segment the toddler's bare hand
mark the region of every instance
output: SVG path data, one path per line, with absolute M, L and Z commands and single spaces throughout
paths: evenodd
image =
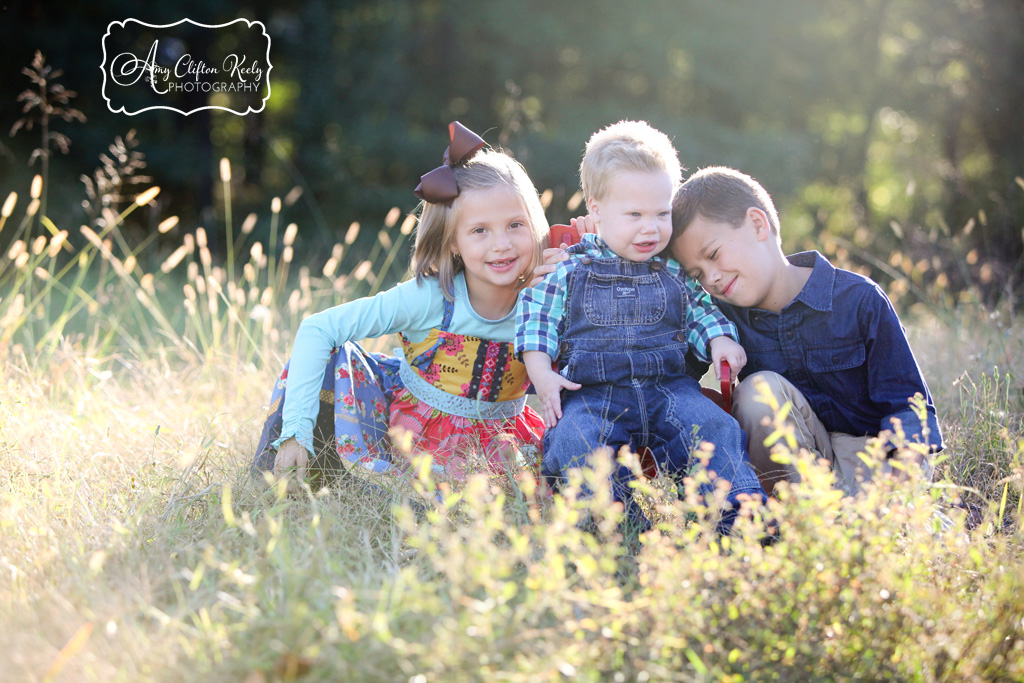
M 712 339 L 710 343 L 710 353 L 714 366 L 716 378 L 722 379 L 721 365 L 723 358 L 730 364 L 732 377 L 736 377 L 746 364 L 747 358 L 745 351 L 741 345 L 729 337 L 723 335 Z
M 570 381 L 556 372 L 552 371 L 540 379 L 539 383 L 535 381 L 534 386 L 541 405 L 541 415 L 547 428 L 553 428 L 562 416 L 560 393 L 563 388 L 574 391 L 580 389 L 581 385 Z
M 560 397 L 560 392 L 563 388 L 575 391 L 579 389 L 581 385 L 570 381 L 551 368 L 552 360 L 547 353 L 536 351 L 524 351 L 523 360 L 537 396 L 541 404 L 541 415 L 547 428 L 554 427 L 562 416 Z

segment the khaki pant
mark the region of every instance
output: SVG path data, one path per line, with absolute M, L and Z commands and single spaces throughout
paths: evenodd
M 759 380 L 766 382 L 780 407 L 789 402 L 792 406 L 787 422 L 793 426 L 798 449 L 801 453 L 808 452 L 817 459 L 823 458 L 831 464 L 836 476 L 836 486 L 852 496 L 858 493 L 863 482 L 871 477 L 872 471 L 857 454 L 865 452 L 869 436 L 855 436 L 838 432 L 829 432 L 813 411 L 806 397 L 791 383 L 779 374 L 763 370 L 749 376 L 735 388 L 733 395 L 733 415 L 748 436 L 748 450 L 752 464 L 767 492 L 771 494 L 777 482 L 785 480 L 793 482 L 800 481 L 795 464 L 780 464 L 771 460 L 771 449 L 763 444 L 775 429 L 771 422 L 773 411 L 769 404 L 762 401 L 756 386 Z M 933 472 L 931 464 L 927 460 L 921 464 L 925 479 L 930 480 Z M 890 461 L 886 460 L 874 472 L 893 472 Z

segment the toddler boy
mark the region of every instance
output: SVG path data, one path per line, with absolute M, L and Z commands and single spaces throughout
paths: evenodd
M 743 434 L 735 420 L 701 394 L 699 383 L 684 372 L 687 347 L 719 367 L 723 357 L 735 368 L 743 367 L 746 355 L 735 339 L 736 331 L 693 280 L 686 278 L 677 262 L 660 256 L 671 236 L 671 202 L 681 174 L 678 158 L 667 136 L 642 122 L 621 122 L 595 133 L 588 142 L 581 168 L 581 185 L 598 234 L 587 234 L 539 285 L 522 291 L 517 310 L 516 353 L 521 354 L 538 397 L 546 426 L 542 473 L 557 484 L 569 468 L 586 466 L 587 456 L 602 445 L 616 452 L 623 446 L 650 448 L 660 468 L 669 473 L 685 473 L 699 438 L 715 444 L 707 468 L 732 485 L 727 500 L 736 508 L 743 494 L 765 496 L 746 455 Z M 628 471 L 622 468 L 613 477 L 614 498 L 625 503 L 629 517 L 637 518 L 627 487 Z M 555 358 L 560 371 L 551 369 Z

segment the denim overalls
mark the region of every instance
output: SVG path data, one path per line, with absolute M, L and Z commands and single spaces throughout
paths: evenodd
M 600 446 L 609 446 L 616 454 L 621 446 L 650 447 L 661 471 L 671 475 L 688 472 L 691 453 L 702 439 L 716 445 L 707 468 L 733 484 L 727 500 L 736 507 L 738 493 L 765 496 L 744 448 L 745 436 L 735 420 L 701 393 L 699 383 L 685 373 L 687 296 L 682 278 L 671 275 L 660 260 L 635 262 L 620 258 L 597 258 L 584 254 L 567 276 L 565 322 L 559 353 L 559 370 L 567 379 L 584 385 L 577 391 L 562 391 L 562 417 L 545 435 L 542 473 L 557 485 L 568 468 L 585 466 L 587 455 Z M 629 470 L 622 466 L 613 477 L 614 498 L 627 504 L 627 513 L 635 518 L 638 510 L 630 510 Z M 714 486 L 705 485 L 700 492 L 709 494 Z

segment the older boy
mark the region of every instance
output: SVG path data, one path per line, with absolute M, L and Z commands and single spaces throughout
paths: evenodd
M 774 429 L 767 419 L 772 411 L 756 396 L 755 381 L 765 379 L 779 403 L 791 402 L 790 421 L 794 426 L 799 447 L 829 461 L 836 472 L 838 487 L 854 495 L 871 472 L 860 457 L 868 439 L 901 426 L 908 441 L 926 444 L 934 452 L 942 449 L 942 439 L 930 393 L 894 309 L 882 290 L 870 279 L 832 266 L 824 256 L 815 251 L 783 256 L 778 217 L 770 196 L 753 178 L 732 169 L 717 167 L 698 171 L 679 189 L 673 202 L 673 240 L 670 251 L 718 302 L 723 312 L 737 326 L 749 359 L 734 395 L 734 415 L 749 436 L 749 456 L 769 494 L 780 479 L 797 479 L 795 468 L 774 463 L 764 442 Z M 918 393 L 925 399 L 926 420 L 922 421 L 907 401 Z M 890 458 L 897 453 L 897 444 L 890 440 L 886 443 Z M 927 477 L 931 477 L 931 463 L 921 463 Z M 890 471 L 888 458 L 881 470 Z
M 516 352 L 521 354 L 536 391 L 548 429 L 544 441 L 543 474 L 557 483 L 568 468 L 585 466 L 589 454 L 603 445 L 615 452 L 623 445 L 651 448 L 658 465 L 670 473 L 685 472 L 695 446 L 694 426 L 700 437 L 716 445 L 707 468 L 732 484 L 728 499 L 735 507 L 741 494 L 765 495 L 744 452 L 744 437 L 735 420 L 702 395 L 698 383 L 685 373 L 684 360 L 688 344 L 705 360 L 710 356 L 718 368 L 723 358 L 739 369 L 745 361 L 743 350 L 735 340 L 735 330 L 694 282 L 684 277 L 678 263 L 658 256 L 668 245 L 671 232 L 671 201 L 682 171 L 668 136 L 641 122 L 619 122 L 592 135 L 581 165 L 581 185 L 598 235 L 587 234 L 539 285 L 523 291 L 517 308 Z M 612 480 L 616 499 L 628 503 L 627 471 L 620 470 Z M 557 359 L 560 372 L 552 370 L 552 359 Z

